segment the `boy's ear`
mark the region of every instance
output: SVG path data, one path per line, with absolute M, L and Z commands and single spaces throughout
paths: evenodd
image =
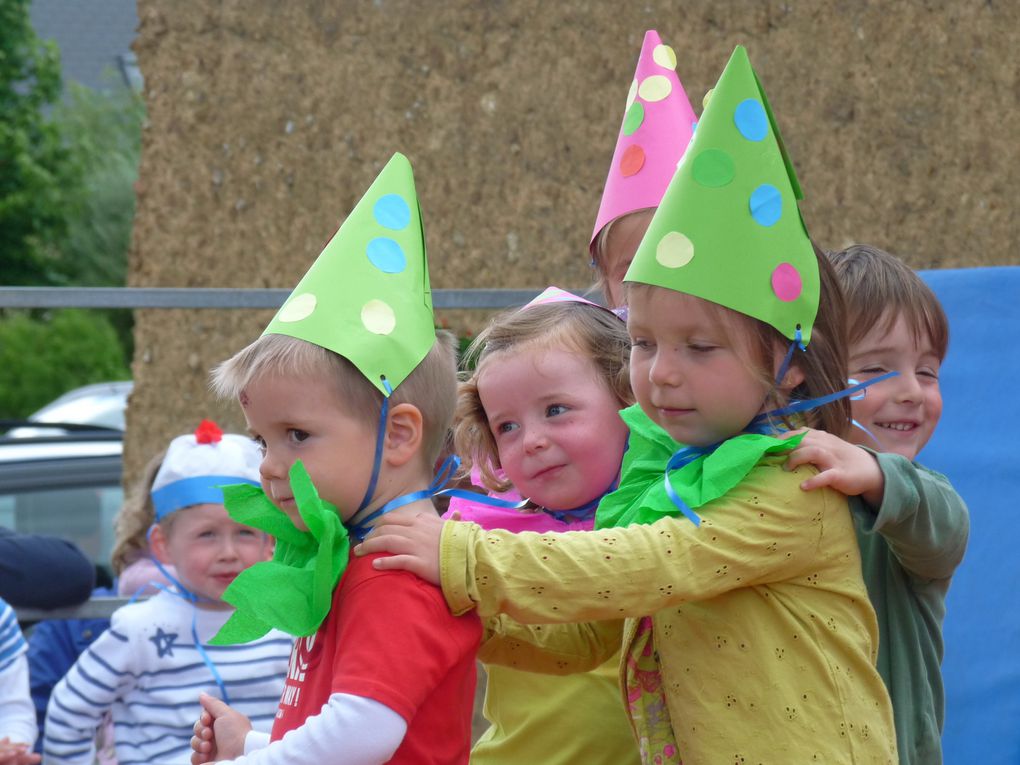
M 149 535 L 149 542 L 152 553 L 161 564 L 168 565 L 172 564 L 168 552 L 168 537 L 159 523 L 155 523 L 151 528 Z
M 393 466 L 401 466 L 420 455 L 424 437 L 424 426 L 422 412 L 412 404 L 405 402 L 392 407 L 389 411 L 384 442 L 384 461 Z

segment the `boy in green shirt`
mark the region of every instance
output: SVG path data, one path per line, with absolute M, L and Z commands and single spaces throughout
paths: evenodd
M 945 703 L 941 672 L 945 600 L 951 576 L 963 558 L 969 530 L 968 508 L 945 477 L 912 461 L 931 437 L 942 411 L 938 374 L 948 346 L 948 323 L 938 299 L 913 270 L 892 255 L 867 245 L 857 245 L 829 255 L 846 294 L 848 304 L 850 377 L 861 382 L 895 371 L 899 374 L 870 386 L 852 402 L 855 446 L 823 431 L 810 431 L 787 462 L 788 469 L 811 462 L 821 471 L 801 485 L 806 491 L 828 485 L 851 496 L 851 507 L 861 552 L 864 578 L 880 624 L 878 669 L 888 689 L 893 705 L 900 764 L 936 765 L 942 762 L 941 741 Z

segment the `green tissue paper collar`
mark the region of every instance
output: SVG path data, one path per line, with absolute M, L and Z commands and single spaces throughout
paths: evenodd
M 330 609 L 333 592 L 347 565 L 351 542 L 336 507 L 320 498 L 303 464 L 298 460 L 289 471 L 290 484 L 301 517 L 309 530 L 305 532 L 298 529 L 286 514 L 273 505 L 261 488 L 241 484 L 223 487 L 224 502 L 230 517 L 239 523 L 264 531 L 276 539 L 273 560 L 258 563 L 243 571 L 224 592 L 223 599 L 237 609 L 210 642 L 213 646 L 250 642 L 263 636 L 274 628 L 296 637 L 312 635 L 317 631 Z
M 638 405 L 622 410 L 621 416 L 630 429 L 628 447 L 623 459 L 619 488 L 602 499 L 596 512 L 595 528 L 623 527 L 634 524 L 650 524 L 666 516 L 678 516 L 680 512 L 667 495 L 664 486 L 664 469 L 671 456 L 684 446 L 671 439 L 668 433 L 647 417 Z M 699 457 L 670 474 L 669 479 L 677 494 L 690 508 L 695 509 L 725 495 L 743 480 L 754 466 L 767 454 L 780 453 L 794 449 L 802 441 L 803 435 L 785 439 L 756 434 L 742 434 L 727 440 L 710 453 Z

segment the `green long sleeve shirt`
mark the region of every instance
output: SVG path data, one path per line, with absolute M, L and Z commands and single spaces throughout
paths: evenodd
M 900 763 L 904 765 L 937 765 L 942 762 L 941 741 L 945 702 L 941 671 L 943 652 L 942 626 L 945 613 L 945 601 L 951 577 L 963 558 L 969 531 L 969 518 L 966 505 L 944 476 L 895 454 L 872 452 L 878 461 L 886 483 L 881 507 L 871 508 L 856 496 L 850 502 L 861 553 L 864 580 L 878 619 L 880 637 L 877 667 L 892 700 Z

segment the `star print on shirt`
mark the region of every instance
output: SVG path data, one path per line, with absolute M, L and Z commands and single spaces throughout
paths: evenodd
M 154 644 L 158 653 L 158 657 L 161 658 L 167 655 L 173 657 L 173 645 L 178 636 L 178 633 L 168 633 L 163 631 L 162 628 L 158 628 L 155 636 L 148 638 Z

